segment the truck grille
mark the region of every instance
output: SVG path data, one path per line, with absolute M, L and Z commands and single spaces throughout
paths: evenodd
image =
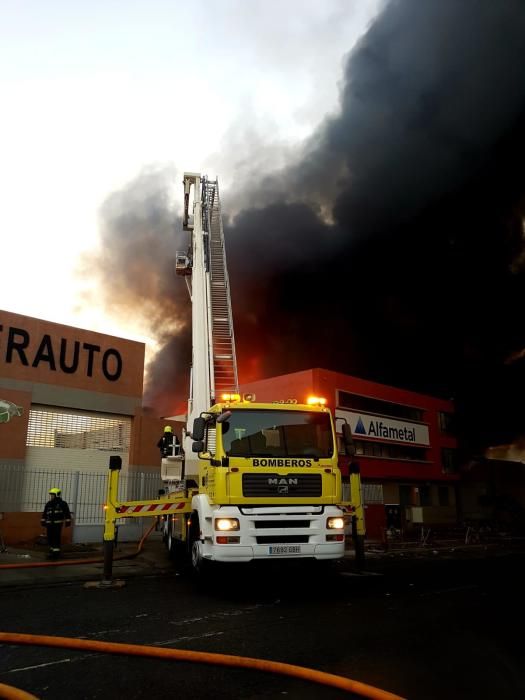
M 309 543 L 309 535 L 275 535 L 273 536 L 257 536 L 256 539 L 257 544 L 305 544 Z
M 280 497 L 284 499 L 288 498 L 307 497 L 318 497 L 322 495 L 322 480 L 320 474 L 286 474 L 288 475 L 265 473 L 267 474 L 255 473 L 245 473 L 242 477 L 243 496 L 248 497 Z
M 254 527 L 257 529 L 270 529 L 293 528 L 297 529 L 302 528 L 310 528 L 310 520 L 295 520 L 281 519 L 279 520 L 254 520 Z

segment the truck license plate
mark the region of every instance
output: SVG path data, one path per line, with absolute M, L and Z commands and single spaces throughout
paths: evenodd
M 301 549 L 300 545 L 275 545 L 269 547 L 269 555 L 278 555 L 299 554 L 301 553 Z

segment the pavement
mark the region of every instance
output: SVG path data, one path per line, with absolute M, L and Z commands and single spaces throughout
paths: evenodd
M 62 554 L 56 565 L 40 566 L 44 562 L 48 562 L 46 546 L 36 544 L 25 548 L 8 546 L 5 551 L 0 553 L 0 588 L 14 586 L 35 586 L 59 584 L 83 581 L 102 581 L 104 577 L 103 544 L 77 545 L 63 546 Z M 118 544 L 114 551 L 114 559 L 112 567 L 113 579 L 123 579 L 139 575 L 148 575 L 173 570 L 173 565 L 169 558 L 164 544 L 161 539 L 160 533 L 154 532 L 147 539 L 141 552 L 136 556 L 138 543 L 126 543 Z M 1 569 L 2 565 L 20 565 L 20 568 Z M 26 565 L 37 564 L 34 568 Z M 121 558 L 127 556 L 131 558 Z
M 6 551 L 0 552 L 0 588 L 45 586 L 77 582 L 101 583 L 104 578 L 103 549 L 102 544 L 64 546 L 58 566 L 40 566 L 47 561 L 47 549 L 45 545 L 35 544 L 24 548 L 7 546 Z M 512 539 L 466 546 L 462 540 L 450 541 L 422 546 L 415 542 L 398 543 L 385 549 L 380 543 L 369 542 L 366 546 L 365 564 L 360 570 L 356 567 L 353 549 L 347 548 L 341 571 L 358 572 L 363 575 L 386 571 L 390 565 L 398 565 L 404 562 L 455 559 L 474 559 L 504 556 L 510 554 L 525 553 L 525 540 Z M 138 543 L 119 543 L 115 549 L 112 567 L 112 580 L 123 580 L 136 576 L 160 575 L 174 572 L 174 564 L 170 559 L 159 532 L 152 532 L 144 543 L 142 551 L 136 556 Z M 2 568 L 2 565 L 19 565 L 19 568 Z M 35 563 L 35 567 L 27 566 Z

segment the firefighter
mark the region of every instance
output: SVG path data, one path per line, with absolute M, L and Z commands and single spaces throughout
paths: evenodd
M 49 490 L 50 499 L 45 505 L 41 520 L 41 524 L 46 527 L 50 558 L 58 558 L 60 555 L 62 525 L 67 527 L 71 526 L 71 515 L 69 507 L 66 501 L 61 498 L 61 489 L 54 487 Z
M 180 442 L 177 436 L 173 434 L 172 426 L 165 426 L 163 435 L 162 435 L 157 444 L 157 446 L 160 450 L 162 458 L 170 455 L 175 455 L 179 454 L 180 448 Z M 173 452 L 173 445 L 175 445 L 175 449 Z

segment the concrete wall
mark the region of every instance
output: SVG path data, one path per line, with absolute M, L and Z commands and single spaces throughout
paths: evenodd
M 146 410 L 138 410 L 133 420 L 129 463 L 131 472 L 154 472 L 160 474 L 161 456 L 157 444 L 164 431 L 165 425 L 170 425 L 181 442 L 183 424 L 177 422 L 156 417 Z
M 40 525 L 41 513 L 28 512 L 22 513 L 2 513 L 0 521 L 0 532 L 5 545 L 9 545 L 34 544 L 36 539 L 43 533 L 45 533 L 45 528 Z M 72 540 L 72 528 L 66 528 L 64 527 L 62 531 L 62 544 L 70 544 Z

